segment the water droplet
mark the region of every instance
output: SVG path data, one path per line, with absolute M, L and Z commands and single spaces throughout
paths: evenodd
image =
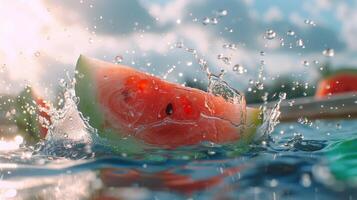
M 324 50 L 323 50 L 322 54 L 327 57 L 333 57 L 335 53 L 334 54 L 334 49 L 328 48 Z
M 180 72 L 178 75 L 180 76 L 178 77 L 182 77 L 183 75 L 184 74 Z
M 305 22 L 304 23 L 309 25 L 316 26 L 315 22 L 312 20 L 307 19 L 303 21 Z
M 233 44 L 229 43 L 231 44 L 223 44 L 223 46 L 222 47 L 226 49 L 236 50 L 237 48 L 237 44 Z
M 183 48 L 184 45 L 183 42 L 176 42 L 175 45 L 176 48 Z
M 203 26 L 204 25 L 208 25 L 210 23 L 210 19 L 207 17 L 205 17 L 202 21 Z
M 59 85 L 62 87 L 66 87 L 66 83 L 65 79 L 61 78 L 59 81 Z
M 236 73 L 243 74 L 244 72 L 244 67 L 242 65 L 238 64 L 237 64 L 233 66 L 233 71 L 238 72 Z
M 6 64 L 2 64 L 0 67 L 0 73 L 3 73 L 6 69 Z
M 122 63 L 123 59 L 124 58 L 120 55 L 116 55 L 118 56 L 115 56 L 115 63 L 118 64 Z
M 293 106 L 295 102 L 295 100 L 292 100 L 288 101 L 289 106 Z
M 93 43 L 93 39 L 90 37 L 88 40 L 88 41 L 90 44 Z
M 296 42 L 296 46 L 301 47 L 305 46 L 304 45 L 304 41 L 302 39 L 298 39 Z
M 291 30 L 289 30 L 288 32 L 287 30 L 287 35 L 290 36 L 294 36 L 295 34 L 295 32 Z
M 195 54 L 198 52 L 194 49 L 192 48 L 186 48 L 185 50 L 190 53 Z
M 305 60 L 304 62 L 303 60 L 303 65 L 307 67 L 308 66 L 311 64 L 309 62 Z
M 288 95 L 284 92 L 280 93 L 279 94 L 279 98 L 282 100 L 286 99 L 286 95 Z
M 35 57 L 38 57 L 42 54 L 38 51 L 37 51 L 34 53 Z
M 211 20 L 211 24 L 215 25 L 218 24 L 218 19 L 214 17 L 215 18 L 211 18 L 210 22 Z
M 185 64 L 188 66 L 192 66 L 193 63 L 190 61 Z
M 226 10 L 220 10 L 218 13 L 219 16 L 226 16 L 228 13 L 228 11 Z
M 264 89 L 264 85 L 263 82 L 257 81 L 255 84 L 256 88 L 259 90 L 263 90 Z
M 271 40 L 275 38 L 277 34 L 276 33 L 276 32 L 271 29 L 267 30 L 265 33 L 265 37 L 266 39 Z
M 260 51 L 260 55 L 263 56 L 265 56 L 265 52 L 264 51 Z
M 72 148 L 72 144 L 68 143 L 64 145 L 66 149 L 71 149 Z
M 231 63 L 231 58 L 229 57 L 222 57 L 221 59 L 226 65 L 230 65 Z

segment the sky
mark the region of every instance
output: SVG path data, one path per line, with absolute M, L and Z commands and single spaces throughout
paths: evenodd
M 260 70 L 267 82 L 281 75 L 287 75 L 313 83 L 317 78 L 321 66 L 328 62 L 335 68 L 347 66 L 357 66 L 357 3 L 353 1 L 323 0 L 316 1 L 308 0 L 267 0 L 263 1 L 251 0 L 173 0 L 169 1 L 161 0 L 68 0 L 56 1 L 34 0 L 5 0 L 0 3 L 0 74 L 0 93 L 14 93 L 29 83 L 44 95 L 52 94 L 61 78 L 65 78 L 67 73 L 73 74 L 77 58 L 81 54 L 115 63 L 122 57 L 122 64 L 128 65 L 174 82 L 197 81 L 207 82 L 205 75 L 192 55 L 186 48 L 195 50 L 200 57 L 206 59 L 212 73 L 219 73 L 222 69 L 226 71 L 225 79 L 234 87 L 241 90 L 249 86 L 249 81 L 258 79 Z M 324 55 L 322 51 L 333 48 L 334 56 Z M 241 66 L 243 71 L 235 70 L 234 66 Z

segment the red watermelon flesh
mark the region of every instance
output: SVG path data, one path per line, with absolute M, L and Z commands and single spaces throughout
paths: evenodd
M 329 95 L 339 94 L 349 92 L 357 92 L 357 71 L 354 72 L 356 73 L 346 73 L 348 72 L 342 73 L 338 73 L 330 76 L 320 81 L 318 84 L 315 96 L 318 98 L 323 98 Z
M 174 148 L 179 146 L 196 144 L 205 141 L 211 141 L 217 143 L 223 143 L 240 139 L 243 133 L 246 120 L 246 106 L 244 101 L 240 104 L 235 104 L 228 102 L 220 96 L 215 96 L 200 90 L 186 87 L 165 81 L 153 76 L 122 65 L 117 65 L 81 56 L 78 61 L 77 66 L 78 77 L 77 75 L 76 94 L 80 97 L 79 109 L 85 117 L 90 117 L 89 123 L 94 127 L 98 129 L 99 134 L 107 129 L 114 130 L 115 133 L 122 136 L 132 136 L 149 144 L 163 147 Z M 258 114 L 253 117 L 257 118 Z

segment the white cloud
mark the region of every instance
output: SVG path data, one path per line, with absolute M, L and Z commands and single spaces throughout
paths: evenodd
M 305 28 L 304 27 L 306 28 L 306 24 L 305 26 L 304 21 L 305 19 L 300 15 L 296 12 L 292 12 L 289 16 L 289 20 L 294 24 L 301 28 Z
M 154 4 L 149 7 L 149 12 L 152 16 L 156 18 L 159 24 L 165 24 L 175 22 L 179 19 L 182 19 L 185 12 L 185 8 L 190 4 L 191 6 L 192 2 L 193 1 L 187 0 L 175 0 L 165 4 L 164 5 L 160 4 Z M 196 3 L 200 3 L 201 1 L 199 0 L 194 2 Z
M 189 47 L 194 48 L 210 62 L 210 66 L 215 69 L 222 67 L 231 72 L 233 64 L 242 64 L 248 69 L 249 75 L 233 77 L 233 82 L 243 85 L 248 84 L 247 79 L 256 77 L 260 60 L 263 59 L 267 62 L 266 73 L 282 73 L 294 70 L 306 70 L 301 65 L 301 60 L 297 55 L 284 52 L 269 53 L 263 58 L 259 54 L 260 49 L 250 49 L 240 45 L 237 51 L 222 49 L 223 43 L 238 42 L 239 38 L 227 39 L 213 30 L 220 25 L 212 26 L 204 26 L 199 23 L 183 23 L 177 26 L 173 26 L 164 31 L 156 32 L 140 31 L 124 34 L 97 34 L 87 30 L 85 26 L 77 22 L 80 17 L 72 10 L 68 10 L 65 15 L 58 15 L 62 8 L 43 4 L 39 1 L 30 2 L 24 1 L 13 1 L 0 7 L 0 35 L 0 64 L 5 63 L 8 69 L 4 75 L 0 74 L 7 83 L 16 86 L 22 86 L 18 83 L 32 83 L 44 87 L 48 87 L 47 81 L 52 81 L 54 85 L 65 69 L 73 70 L 78 54 L 86 54 L 92 56 L 107 56 L 106 60 L 111 60 L 118 54 L 122 54 L 127 50 L 135 50 L 140 53 L 144 52 L 150 55 L 157 55 L 173 63 L 183 58 L 171 56 L 170 47 L 174 43 L 182 40 Z M 152 15 L 159 18 L 158 23 L 166 24 L 175 23 L 178 18 L 185 19 L 185 8 L 202 1 L 177 0 L 163 5 L 153 5 L 148 9 Z M 353 36 L 357 34 L 356 22 L 353 18 L 357 17 L 351 10 L 346 14 L 340 13 L 349 9 L 341 5 L 338 9 L 337 15 L 343 17 L 343 33 L 351 48 L 357 49 L 357 39 Z M 263 48 L 272 51 L 279 49 L 279 39 L 268 41 L 262 38 L 263 31 L 259 34 L 260 27 L 249 38 Z M 265 19 L 269 22 L 282 19 L 281 11 L 276 7 L 271 7 L 265 15 Z M 290 13 L 289 19 L 298 26 L 305 27 L 304 20 L 298 13 Z M 226 65 L 216 58 L 219 53 L 232 57 L 232 65 Z M 136 55 L 132 55 L 136 60 L 145 59 Z M 255 26 L 260 26 L 258 22 L 250 19 Z M 186 74 L 190 74 L 192 69 L 187 68 Z M 242 30 L 235 30 L 234 34 L 239 31 L 244 31 L 243 27 Z M 248 13 L 255 12 L 251 8 Z M 223 18 L 222 20 L 230 20 L 227 15 L 227 19 Z M 41 54 L 36 56 L 36 51 Z M 346 21 L 346 15 L 350 16 Z M 183 53 L 178 56 L 186 55 Z
M 346 42 L 346 43 L 350 50 L 355 51 L 357 50 L 357 14 L 356 10 L 357 8 L 353 5 L 348 5 L 342 2 L 343 3 L 338 4 L 337 7 L 336 17 L 341 21 L 342 28 L 341 32 L 343 37 Z
M 263 19 L 267 22 L 279 21 L 283 19 L 283 16 L 281 11 L 278 7 L 274 6 L 273 6 L 271 7 L 270 7 L 264 15 Z

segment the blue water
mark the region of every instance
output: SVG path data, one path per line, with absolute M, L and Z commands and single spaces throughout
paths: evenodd
M 235 149 L 207 143 L 195 147 L 166 151 L 160 151 L 156 150 L 145 154 L 129 157 L 124 154 L 115 154 L 109 149 L 102 145 L 95 145 L 90 147 L 86 144 L 74 143 L 67 141 L 59 141 L 37 146 L 34 150 L 26 147 L 10 152 L 2 152 L 0 156 L 0 170 L 1 175 L 0 194 L 2 198 L 8 197 L 14 199 L 320 199 L 357 199 L 356 185 L 344 184 L 343 180 L 337 183 L 325 178 L 334 176 L 328 170 L 330 165 L 327 155 L 335 143 L 357 137 L 357 125 L 356 120 L 341 120 L 339 121 L 314 121 L 307 123 L 282 123 L 277 126 L 272 134 L 273 141 L 260 144 L 253 144 L 247 148 Z M 356 158 L 349 161 L 350 167 L 357 168 Z M 146 160 L 150 154 L 150 161 Z

